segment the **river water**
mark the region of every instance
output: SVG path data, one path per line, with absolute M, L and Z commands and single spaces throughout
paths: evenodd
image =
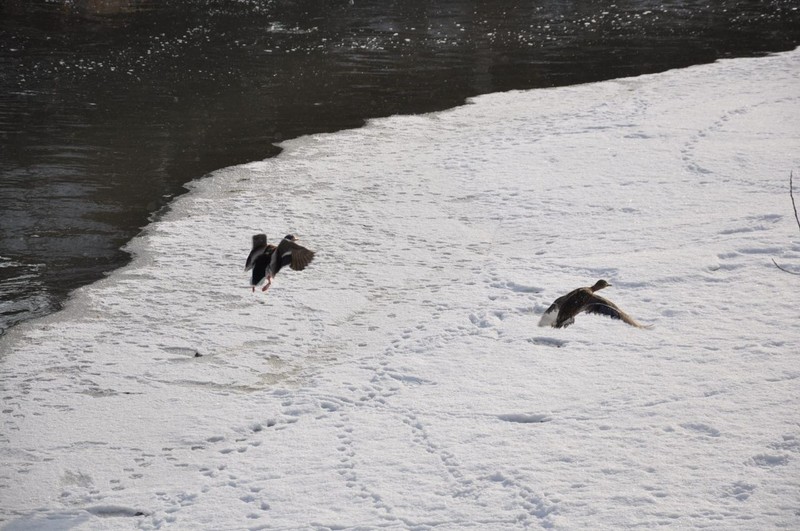
M 488 92 L 566 85 L 655 72 L 735 56 L 749 56 L 791 49 L 800 44 L 800 0 L 768 1 L 604 1 L 326 0 L 0 0 L 0 333 L 17 322 L 56 311 L 71 291 L 128 262 L 122 247 L 183 189 L 183 184 L 219 168 L 276 155 L 279 141 L 305 134 L 356 127 L 371 117 L 439 110 L 461 104 L 468 97 Z

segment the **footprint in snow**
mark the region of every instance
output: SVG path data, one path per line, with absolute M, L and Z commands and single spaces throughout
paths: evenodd
M 738 481 L 724 489 L 723 496 L 735 498 L 739 501 L 746 501 L 756 489 L 756 485 L 750 484 L 742 481 Z
M 680 425 L 682 427 L 700 434 L 711 437 L 720 437 L 721 434 L 720 431 L 713 427 L 706 424 L 700 423 L 685 423 Z
M 784 454 L 761 454 L 754 456 L 750 459 L 750 463 L 761 468 L 769 468 L 786 465 L 789 461 L 789 456 Z
M 506 289 L 518 293 L 539 293 L 543 291 L 542 287 L 526 285 L 511 281 L 497 281 L 490 284 L 494 288 Z

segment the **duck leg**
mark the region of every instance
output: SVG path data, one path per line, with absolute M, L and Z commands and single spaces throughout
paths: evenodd
M 272 278 L 269 274 L 266 279 L 266 283 L 265 284 L 263 288 L 262 286 L 262 292 L 266 292 L 269 288 L 271 284 L 272 280 Z

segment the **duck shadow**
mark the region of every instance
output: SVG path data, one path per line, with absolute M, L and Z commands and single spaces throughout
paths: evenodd
M 562 340 L 543 336 L 539 336 L 528 339 L 529 342 L 536 345 L 540 345 L 558 348 L 565 346 L 569 342 Z

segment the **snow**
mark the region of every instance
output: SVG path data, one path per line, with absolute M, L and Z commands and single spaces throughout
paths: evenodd
M 276 158 L 220 171 L 198 183 L 129 246 L 137 256 L 131 265 L 76 293 L 64 311 L 15 328 L 1 340 L 0 525 L 4 529 L 441 529 L 800 528 L 800 352 L 798 280 L 771 263 L 800 271 L 800 236 L 787 191 L 789 172 L 800 175 L 800 50 L 762 58 L 736 59 L 666 73 L 581 86 L 486 95 L 448 112 L 374 120 L 364 128 L 296 139 Z M 318 256 L 303 272 L 281 270 L 268 293 L 251 293 L 243 268 L 252 234 L 264 230 L 273 243 L 290 232 Z M 580 314 L 568 329 L 537 328 L 539 317 L 556 297 L 602 278 L 613 284 L 602 294 L 651 329 L 641 330 L 602 316 Z

